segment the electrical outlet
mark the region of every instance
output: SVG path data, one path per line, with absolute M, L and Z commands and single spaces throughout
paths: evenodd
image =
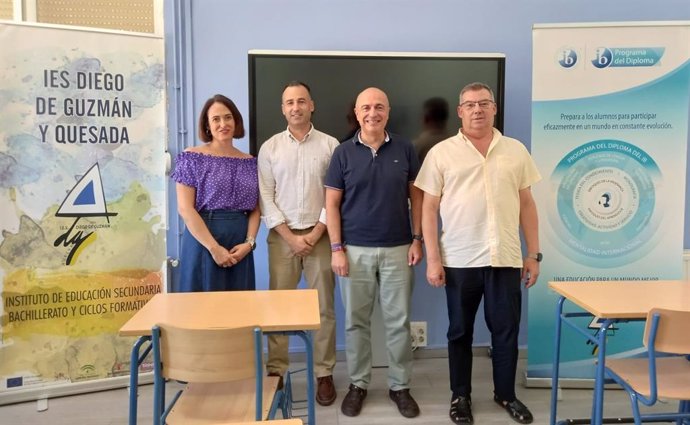
M 416 347 L 427 347 L 427 322 L 422 321 L 420 322 L 410 322 L 411 334 L 412 344 L 413 348 Z

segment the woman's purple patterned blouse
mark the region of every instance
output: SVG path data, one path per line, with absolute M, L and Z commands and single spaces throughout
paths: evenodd
M 205 211 L 221 209 L 243 211 L 251 211 L 257 206 L 259 193 L 258 184 L 257 162 L 256 158 L 241 158 L 216 156 L 195 152 L 181 152 L 176 159 L 176 167 L 171 176 L 174 181 L 196 189 L 195 207 L 197 211 Z

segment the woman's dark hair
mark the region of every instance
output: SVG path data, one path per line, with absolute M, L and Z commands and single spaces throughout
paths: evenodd
M 232 100 L 221 94 L 216 94 L 205 102 L 200 114 L 198 124 L 198 135 L 200 140 L 204 142 L 210 142 L 212 139 L 208 119 L 208 111 L 214 103 L 218 103 L 222 104 L 228 108 L 233 116 L 234 124 L 234 131 L 233 138 L 240 138 L 244 137 L 245 133 L 242 115 Z

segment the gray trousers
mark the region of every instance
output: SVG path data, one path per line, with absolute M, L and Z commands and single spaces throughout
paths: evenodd
M 349 377 L 353 384 L 365 390 L 370 385 L 372 361 L 371 336 L 371 318 L 377 292 L 380 300 L 386 337 L 386 342 L 388 361 L 388 387 L 395 391 L 409 387 L 412 370 L 412 353 L 409 321 L 414 275 L 412 267 L 408 265 L 407 257 L 409 245 L 386 248 L 363 247 L 348 245 L 346 254 L 349 262 L 349 277 L 339 277 L 341 293 L 345 309 L 346 354 Z

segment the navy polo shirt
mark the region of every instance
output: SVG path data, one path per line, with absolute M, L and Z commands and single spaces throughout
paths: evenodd
M 334 152 L 325 179 L 325 187 L 342 190 L 341 213 L 341 227 L 343 243 L 359 246 L 374 247 L 392 247 L 410 243 L 412 238 L 409 213 L 409 183 L 414 181 L 419 170 L 419 161 L 411 142 L 397 135 L 389 133 L 389 140 L 380 147 L 374 156 L 370 148 L 359 142 L 359 131 L 354 137 L 339 145 Z

